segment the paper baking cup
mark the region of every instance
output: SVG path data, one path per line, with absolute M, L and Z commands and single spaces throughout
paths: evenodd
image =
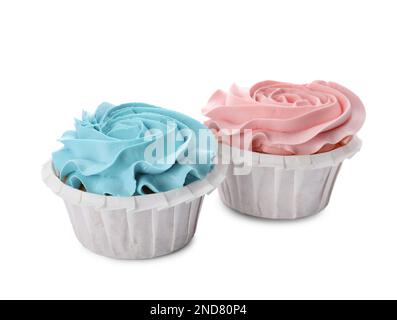
M 347 145 L 329 152 L 313 155 L 291 156 L 281 156 L 257 153 L 239 150 L 223 145 L 223 158 L 231 158 L 231 165 L 224 181 L 219 188 L 220 196 L 225 205 L 241 213 L 269 219 L 298 219 L 318 213 L 326 207 L 329 201 L 335 181 L 344 160 L 351 157 L 360 150 L 361 141 L 355 136 Z M 235 169 L 240 169 L 244 165 L 251 171 L 245 175 L 235 175 Z
M 223 180 L 227 170 L 227 166 L 217 165 L 205 179 L 195 182 L 185 187 L 167 192 L 140 196 L 124 197 L 103 196 L 78 190 L 63 183 L 57 176 L 50 161 L 43 166 L 42 175 L 44 181 L 49 188 L 64 200 L 76 235 L 84 247 L 100 255 L 120 259 L 147 259 L 169 254 L 186 246 L 194 236 L 201 207 L 205 195 L 213 191 Z

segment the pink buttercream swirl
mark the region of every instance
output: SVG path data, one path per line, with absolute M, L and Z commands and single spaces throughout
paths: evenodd
M 315 81 L 309 84 L 300 85 L 273 81 L 263 81 L 248 89 L 233 85 L 229 92 L 218 90 L 213 94 L 203 112 L 209 119 L 206 123 L 209 128 L 213 129 L 224 142 L 224 137 L 229 138 L 230 144 L 234 145 L 233 140 L 240 142 L 242 137 L 248 129 L 251 134 L 249 144 L 243 148 L 258 152 L 279 155 L 301 155 L 318 153 L 332 150 L 349 142 L 351 138 L 362 126 L 365 119 L 365 110 L 362 102 L 355 94 L 346 88 L 333 82 Z M 239 135 L 239 139 L 232 138 Z

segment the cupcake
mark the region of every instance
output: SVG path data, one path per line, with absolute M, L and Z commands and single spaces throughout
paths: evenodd
M 217 134 L 222 151 L 223 161 L 230 161 L 230 169 L 219 189 L 221 199 L 228 207 L 245 214 L 272 219 L 293 219 L 305 217 L 319 212 L 327 206 L 337 176 L 344 160 L 353 156 L 361 148 L 361 142 L 356 135 L 365 120 L 365 110 L 361 101 L 354 93 L 342 86 L 331 82 L 318 81 L 301 85 L 271 81 L 265 81 L 256 84 L 250 88 L 243 88 L 233 85 L 228 92 L 216 91 L 210 99 L 203 112 L 208 119 L 205 124 Z
M 105 102 L 97 108 L 95 115 L 83 111 L 82 120 L 75 120 L 75 130 L 65 132 L 60 140 L 64 147 L 52 154 L 52 160 L 44 166 L 42 173 L 45 183 L 65 202 L 76 236 L 85 247 L 98 254 L 118 259 L 146 259 L 168 254 L 184 247 L 194 235 L 204 196 L 214 190 L 223 179 L 227 168 L 221 165 L 215 165 L 216 141 L 211 131 L 197 121 L 180 113 L 141 103 L 132 103 L 115 106 Z

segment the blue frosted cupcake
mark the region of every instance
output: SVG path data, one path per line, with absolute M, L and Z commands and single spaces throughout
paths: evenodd
M 132 103 L 115 106 L 104 102 L 93 115 L 83 111 L 82 119 L 75 122 L 75 131 L 66 131 L 60 140 L 63 144 L 63 148 L 53 153 L 52 160 L 43 167 L 43 179 L 50 188 L 64 200 L 77 237 L 85 247 L 96 253 L 110 257 L 124 259 L 143 259 L 164 255 L 175 251 L 185 246 L 193 237 L 204 196 L 216 188 L 224 178 L 226 167 L 215 165 L 216 141 L 210 130 L 197 121 L 180 113 L 141 103 Z

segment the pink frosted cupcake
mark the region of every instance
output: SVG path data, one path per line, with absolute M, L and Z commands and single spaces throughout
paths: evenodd
M 222 201 L 229 207 L 245 214 L 274 219 L 296 219 L 317 213 L 327 206 L 337 175 L 344 160 L 353 156 L 360 149 L 361 141 L 355 136 L 365 120 L 365 110 L 361 101 L 354 93 L 340 85 L 331 82 L 317 81 L 308 84 L 300 85 L 271 81 L 263 81 L 250 88 L 243 88 L 233 85 L 229 92 L 217 91 L 213 94 L 203 112 L 209 119 L 205 124 L 215 131 L 220 141 L 224 161 L 230 161 L 231 165 L 227 178 L 219 189 Z

